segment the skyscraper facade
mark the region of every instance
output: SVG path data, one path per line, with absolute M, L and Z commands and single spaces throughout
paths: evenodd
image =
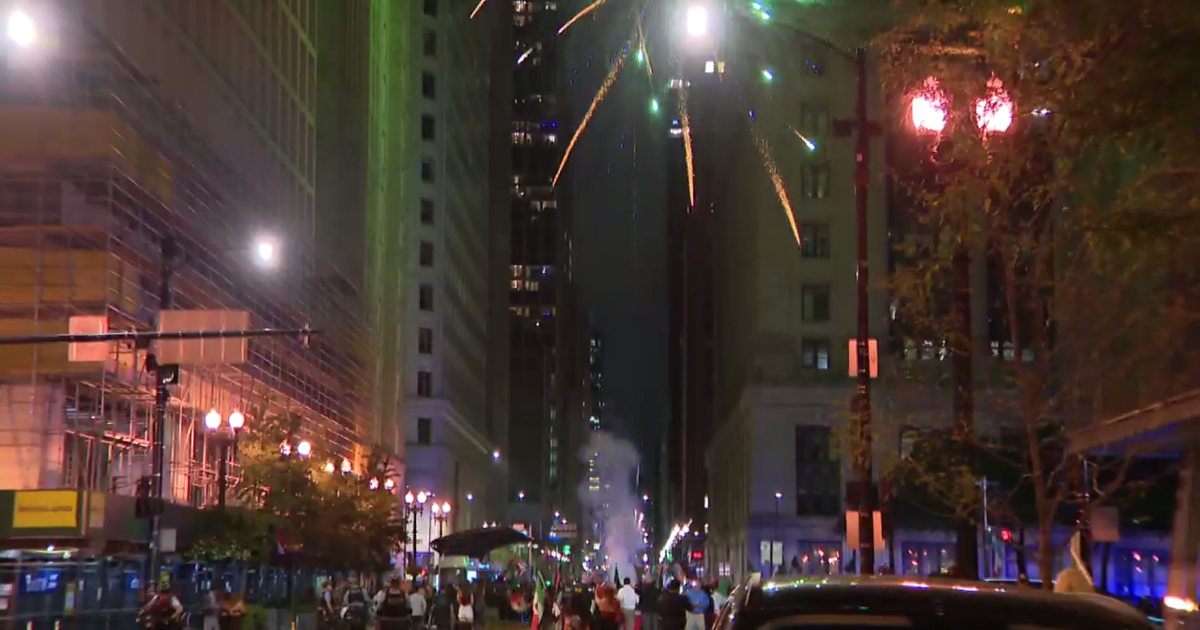
M 542 521 L 552 512 L 563 486 L 562 467 L 565 442 L 560 418 L 563 380 L 559 373 L 564 360 L 558 349 L 563 328 L 558 324 L 569 296 L 571 249 L 567 212 L 553 183 L 562 148 L 559 125 L 564 115 L 560 104 L 559 55 L 554 34 L 561 20 L 557 2 L 544 0 L 512 0 L 513 49 L 513 107 L 512 132 L 510 309 L 511 325 L 511 390 L 507 452 L 510 516 L 523 522 Z
M 494 115 L 508 110 L 504 84 L 511 78 L 507 69 L 494 76 L 493 61 L 508 30 L 507 13 L 503 6 L 486 6 L 470 18 L 477 3 L 460 0 L 393 3 L 391 10 L 402 12 L 405 45 L 394 51 L 391 68 L 405 68 L 403 83 L 409 88 L 396 98 L 404 120 L 413 122 L 402 130 L 401 203 L 404 224 L 402 256 L 395 263 L 401 272 L 403 384 L 402 418 L 408 445 L 409 486 L 426 491 L 458 508 L 454 522 L 466 527 L 483 522 L 496 475 L 492 452 L 500 445 L 493 425 L 505 423 L 496 416 L 494 379 L 505 376 L 496 370 L 492 336 L 508 334 L 507 322 L 493 317 L 492 301 L 508 291 L 493 269 L 507 266 L 503 250 L 496 250 L 491 233 L 506 226 L 507 204 L 500 202 L 498 169 L 507 173 L 508 153 L 493 143 L 493 133 L 508 137 L 507 121 Z M 476 505 L 464 510 L 468 494 Z

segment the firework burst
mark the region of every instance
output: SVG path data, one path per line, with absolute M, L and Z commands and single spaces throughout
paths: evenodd
M 570 28 L 573 24 L 599 7 L 604 4 L 608 0 L 595 0 L 595 1 L 583 9 L 568 21 L 558 30 L 557 34 L 560 35 Z
M 787 216 L 793 235 L 798 246 L 801 242 L 801 238 L 794 214 L 783 179 L 780 175 L 769 145 L 766 139 L 758 129 L 756 125 L 752 125 L 753 140 L 763 162 L 764 169 L 770 178 L 778 199 Z
M 695 204 L 695 190 L 693 149 L 691 132 L 690 117 L 687 106 L 688 91 L 686 87 L 681 90 L 679 102 L 679 110 L 684 142 L 686 167 L 687 173 L 689 196 L 689 209 L 693 208 Z
M 552 188 L 555 187 L 568 161 L 579 138 L 589 123 L 595 112 L 615 82 L 624 63 L 625 55 L 620 55 L 612 66 L 603 83 L 595 95 L 591 104 L 577 128 L 567 146 L 557 171 L 552 181 Z

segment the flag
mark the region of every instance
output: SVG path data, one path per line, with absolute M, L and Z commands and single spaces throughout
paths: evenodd
M 546 583 L 539 570 L 534 570 L 533 575 L 535 586 L 534 596 L 533 601 L 532 630 L 538 630 L 545 608 L 546 592 Z

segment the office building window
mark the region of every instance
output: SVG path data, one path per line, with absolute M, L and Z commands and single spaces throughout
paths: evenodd
M 433 159 L 429 157 L 422 157 L 421 163 L 420 174 L 421 180 L 428 183 L 431 183 L 435 181 L 435 167 Z
M 817 371 L 828 371 L 830 368 L 830 354 L 831 344 L 829 339 L 803 339 L 801 342 L 801 350 L 802 368 L 806 370 Z
M 798 516 L 835 516 L 841 511 L 841 496 L 840 460 L 833 446 L 832 428 L 825 426 L 796 426 L 795 432 L 796 512 Z
M 826 259 L 830 257 L 830 227 L 826 224 L 802 224 L 801 229 L 801 252 L 802 258 L 819 259 Z
M 423 11 L 426 16 L 432 17 L 436 17 L 437 13 L 438 4 L 437 0 L 424 0 L 423 5 Z
M 420 243 L 419 254 L 419 260 L 420 266 L 428 268 L 434 266 L 434 247 L 432 243 L 427 241 L 423 241 Z
M 421 284 L 419 288 L 419 309 L 423 311 L 433 311 L 433 286 L 430 284 Z
M 428 371 L 419 371 L 417 375 L 417 395 L 420 397 L 427 398 L 432 397 L 432 374 Z
M 830 119 L 827 106 L 823 104 L 807 103 L 802 103 L 800 109 L 800 130 L 806 134 L 820 137 L 828 134 L 830 127 Z
M 434 222 L 434 201 L 430 199 L 420 199 L 419 214 L 420 223 L 424 225 L 432 225 Z
M 802 301 L 801 308 L 802 321 L 811 322 L 826 322 L 830 320 L 830 286 L 826 284 L 804 284 L 801 289 L 801 297 Z
M 419 353 L 427 355 L 432 354 L 433 338 L 433 333 L 432 329 L 423 327 L 419 329 L 418 346 Z
M 431 29 L 426 29 L 423 34 L 423 54 L 427 57 L 432 58 L 436 58 L 437 54 L 437 32 Z
M 421 117 L 421 136 L 423 140 L 431 141 L 435 140 L 436 132 L 436 122 L 434 116 L 427 114 L 423 114 Z
M 428 99 L 436 99 L 436 79 L 434 73 L 425 70 L 421 75 L 421 90 L 422 96 Z
M 830 165 L 826 164 L 809 165 L 804 167 L 802 184 L 804 196 L 808 198 L 823 199 L 829 197 L 830 187 Z
M 423 445 L 427 445 L 432 443 L 432 418 L 420 417 L 417 420 L 417 443 Z

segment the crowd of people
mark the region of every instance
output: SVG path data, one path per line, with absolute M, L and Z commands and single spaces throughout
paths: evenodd
M 717 614 L 729 596 L 730 584 L 728 580 L 705 583 L 698 580 L 682 581 L 672 578 L 662 587 L 656 578 L 648 576 L 636 584 L 626 577 L 618 589 L 617 584 L 599 583 L 591 594 L 586 590 L 563 593 L 558 599 L 558 613 L 552 621 L 555 625 L 552 630 L 703 630 L 711 626 Z
M 432 584 L 405 581 L 394 576 L 386 586 L 375 593 L 352 578 L 335 587 L 330 581 L 324 584 L 318 606 L 318 627 L 327 630 L 421 630 L 435 627 L 442 630 L 470 630 L 483 628 L 485 615 L 485 598 L 482 583 L 458 585 L 448 583 L 436 590 Z

